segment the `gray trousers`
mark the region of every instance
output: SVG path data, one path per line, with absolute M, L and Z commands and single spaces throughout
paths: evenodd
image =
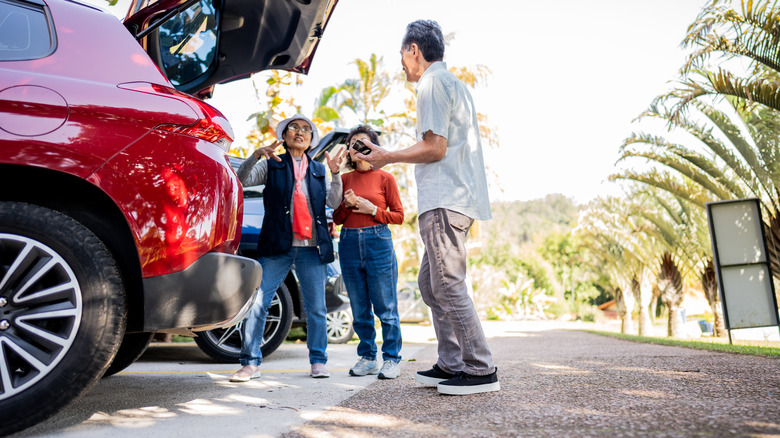
M 486 375 L 495 372 L 491 354 L 474 305 L 468 294 L 466 279 L 467 256 L 465 245 L 467 234 L 474 221 L 469 217 L 453 211 L 440 208 L 423 213 L 419 218 L 420 235 L 425 246 L 425 251 L 419 272 L 418 281 L 423 300 L 431 309 L 434 327 L 438 341 L 438 366 L 445 371 L 452 373 L 463 371 L 472 375 Z

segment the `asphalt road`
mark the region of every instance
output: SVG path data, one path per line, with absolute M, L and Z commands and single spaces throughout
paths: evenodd
M 89 394 L 49 420 L 14 437 L 274 437 L 295 438 L 336 437 L 561 437 L 780 437 L 780 359 L 776 359 L 629 342 L 571 329 L 581 326 L 547 322 L 485 323 L 485 328 L 499 371 L 502 391 L 461 397 L 444 396 L 413 381 L 415 371 L 429 368 L 437 356 L 430 327 L 405 325 L 402 376 L 396 380 L 380 381 L 373 377 L 348 377 L 347 370 L 356 361 L 355 345 L 333 345 L 329 347 L 331 379 L 310 379 L 305 345 L 286 345 L 269 357 L 263 365 L 264 377 L 245 385 L 227 382 L 236 366 L 213 363 L 194 346 L 156 345 L 125 373 L 102 380 Z

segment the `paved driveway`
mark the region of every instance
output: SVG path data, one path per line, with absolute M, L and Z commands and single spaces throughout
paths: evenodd
M 314 379 L 308 376 L 308 352 L 305 344 L 283 345 L 264 361 L 262 378 L 244 384 L 228 382 L 230 375 L 238 369 L 237 365 L 216 363 L 200 351 L 194 343 L 182 344 L 152 344 L 141 359 L 119 374 L 104 379 L 82 398 L 47 421 L 13 436 L 18 437 L 109 437 L 113 438 L 166 437 L 210 438 L 247 437 L 275 437 L 318 416 L 327 409 L 338 404 L 377 380 L 376 376 L 350 377 L 347 370 L 357 361 L 356 345 L 328 345 L 330 379 Z M 424 347 L 420 345 L 406 344 L 402 353 L 410 358 Z
M 564 328 L 578 326 L 543 323 L 488 323 L 483 323 L 489 337 L 502 388 L 500 392 L 459 397 L 439 395 L 434 388 L 424 388 L 411 379 L 415 371 L 429 368 L 436 355 L 435 347 L 428 347 L 402 368 L 404 378 L 385 385 L 373 384 L 316 419 L 284 437 L 551 437 L 780 437 L 780 360 L 768 358 L 635 343 Z
M 82 399 L 52 419 L 17 436 L 128 437 L 389 437 L 620 436 L 663 437 L 780 436 L 780 360 L 636 343 L 566 329 L 580 326 L 549 323 L 483 323 L 499 368 L 501 392 L 459 397 L 439 395 L 434 388 L 423 387 L 412 379 L 415 371 L 429 368 L 437 356 L 430 327 L 404 325 L 404 359 L 401 378 L 382 382 L 373 377 L 350 378 L 346 372 L 356 359 L 354 345 L 329 346 L 331 379 L 309 379 L 305 345 L 285 345 L 265 361 L 263 378 L 248 384 L 232 384 L 227 381 L 236 366 L 214 363 L 193 346 L 155 346 L 124 373 L 104 380 Z

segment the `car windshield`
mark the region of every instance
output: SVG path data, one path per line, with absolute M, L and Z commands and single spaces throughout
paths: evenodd
M 201 0 L 163 24 L 159 29 L 160 52 L 162 56 L 164 70 L 171 83 L 177 86 L 191 82 L 207 72 L 215 58 L 217 43 L 217 22 L 216 11 L 211 0 Z

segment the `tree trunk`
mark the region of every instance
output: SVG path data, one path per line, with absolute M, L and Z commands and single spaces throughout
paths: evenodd
M 639 307 L 639 336 L 653 336 L 652 323 L 649 313 L 649 309 L 652 298 L 652 287 L 651 274 L 650 270 L 646 268 L 641 268 L 639 279 L 635 278 L 632 282 L 632 289 Z
M 667 336 L 671 337 L 680 338 L 685 336 L 684 323 L 680 306 L 684 298 L 683 280 L 679 269 L 673 259 L 670 253 L 666 252 L 662 257 L 659 274 L 658 286 L 661 298 L 669 310 L 667 326 Z
M 777 212 L 767 208 L 767 216 L 764 228 L 767 242 L 768 256 L 772 273 L 774 278 L 780 280 L 780 252 L 780 216 Z M 780 193 L 775 193 L 779 196 L 780 196 Z
M 702 287 L 706 297 L 714 316 L 714 329 L 713 336 L 727 336 L 720 298 L 718 291 L 717 279 L 712 259 L 709 259 L 704 271 L 701 276 Z
M 668 321 L 667 326 L 667 334 L 669 337 L 680 338 L 686 337 L 684 327 L 684 322 L 682 319 L 682 308 L 678 306 L 670 308 Z
M 615 291 L 615 298 L 619 316 L 621 323 L 621 333 L 626 334 L 633 334 L 634 332 L 632 317 L 634 302 L 633 297 L 631 293 L 627 294 L 624 293 L 624 290 L 619 287 Z
M 660 298 L 661 292 L 659 288 L 658 288 L 656 284 L 653 288 L 652 298 L 650 306 L 650 314 L 651 320 L 655 323 L 657 312 L 658 302 Z

